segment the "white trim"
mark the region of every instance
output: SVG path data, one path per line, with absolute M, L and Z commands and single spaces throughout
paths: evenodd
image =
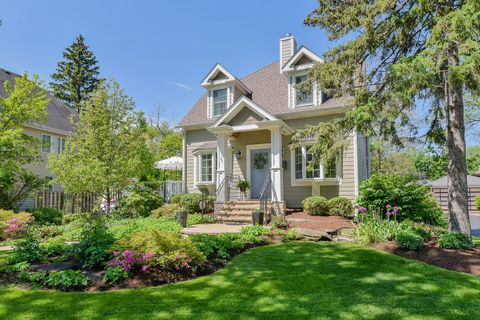
M 220 64 L 218 63 L 214 65 L 214 66 L 204 79 L 201 81 L 201 85 L 207 89 L 210 89 L 218 85 L 229 84 L 234 83 L 240 87 L 245 93 L 251 93 L 251 90 L 243 84 L 243 82 L 238 79 L 231 73 Z M 213 81 L 209 79 L 216 77 L 215 76 L 220 72 L 224 73 L 227 77 L 227 79 L 217 80 Z
M 187 131 L 184 127 L 182 130 L 183 141 L 182 139 L 182 156 L 184 160 L 183 162 L 182 179 L 182 184 L 183 184 L 182 188 L 183 193 L 187 193 L 187 160 L 188 162 L 187 156 L 187 152 L 186 133 Z M 194 177 L 194 184 L 195 182 L 195 175 Z
M 246 145 L 246 155 L 247 159 L 246 160 L 247 172 L 246 176 L 247 180 L 250 184 L 250 186 L 252 181 L 251 176 L 251 152 L 252 150 L 261 149 L 269 149 L 269 153 L 271 154 L 271 143 L 266 143 L 262 144 L 254 144 Z M 249 189 L 247 194 L 248 198 L 251 198 L 251 190 Z M 270 174 L 270 169 L 269 167 L 269 173 L 267 174 Z M 271 162 L 270 165 L 271 167 Z
M 268 120 L 279 120 L 277 118 L 267 111 L 256 104 L 251 100 L 244 96 L 243 96 L 235 102 L 224 114 L 215 121 L 211 127 L 216 128 L 214 127 L 219 127 L 222 123 L 230 121 L 233 117 L 241 111 L 245 106 L 254 112 Z
M 33 124 L 29 123 L 31 124 L 27 124 L 23 125 L 27 128 L 28 128 L 45 131 L 51 133 L 59 134 L 61 135 L 68 136 L 73 132 L 54 128 L 41 124 Z
M 286 72 L 298 70 L 305 70 L 311 67 L 316 63 L 323 63 L 324 61 L 322 58 L 306 47 L 305 46 L 301 46 L 295 53 L 285 64 L 282 68 L 281 70 L 282 72 Z M 312 63 L 310 64 L 299 66 L 294 66 L 294 64 L 303 56 L 305 56 L 312 60 Z
M 357 132 L 355 128 L 354 130 L 354 142 L 353 146 L 354 160 L 354 193 L 355 197 L 359 197 L 359 184 L 358 155 L 358 145 Z
M 202 150 L 198 152 L 193 155 L 194 159 L 194 187 L 197 188 L 199 187 L 197 186 L 215 185 L 216 183 L 217 156 L 217 152 L 214 150 L 209 149 L 211 150 Z M 201 161 L 201 155 L 211 154 L 212 156 L 212 180 L 210 181 L 200 181 L 201 169 L 199 161 Z

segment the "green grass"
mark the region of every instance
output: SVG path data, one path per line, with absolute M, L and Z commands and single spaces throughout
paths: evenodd
M 23 290 L 12 288 L 0 289 L 0 319 L 212 319 L 472 319 L 478 316 L 480 301 L 480 279 L 464 274 L 445 270 L 368 248 L 346 244 L 293 242 L 286 244 L 255 248 L 235 258 L 229 266 L 212 275 L 181 283 L 161 287 L 94 293 L 67 293 Z
M 474 245 L 479 246 L 480 246 L 480 238 L 478 237 L 472 236 L 472 240 L 474 244 Z

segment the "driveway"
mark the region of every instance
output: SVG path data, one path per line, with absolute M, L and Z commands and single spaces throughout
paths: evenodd
M 480 214 L 470 214 L 470 219 L 472 230 L 472 234 L 475 236 L 480 237 Z

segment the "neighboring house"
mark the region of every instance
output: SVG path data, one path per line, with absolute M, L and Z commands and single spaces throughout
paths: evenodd
M 42 177 L 54 178 L 53 174 L 49 171 L 47 162 L 49 154 L 54 153 L 59 153 L 63 152 L 65 145 L 65 139 L 74 129 L 70 118 L 77 119 L 77 114 L 71 110 L 68 106 L 54 97 L 49 95 L 48 97 L 50 101 L 46 109 L 48 116 L 46 122 L 36 123 L 32 123 L 25 126 L 24 132 L 37 138 L 42 142 L 38 152 L 38 161 L 25 165 L 25 168 Z M 21 76 L 1 68 L 0 69 L 0 96 L 6 96 L 3 82 L 8 81 L 14 84 L 16 78 Z M 19 207 L 20 210 L 33 207 L 34 203 L 34 198 L 25 200 Z M 52 186 L 53 191 L 61 191 L 62 189 L 60 185 Z
M 184 161 L 183 180 L 185 193 L 206 192 L 217 196 L 217 213 L 226 207 L 222 204 L 232 199 L 236 181 L 240 179 L 249 181 L 251 185 L 248 195 L 249 199 L 267 198 L 273 202 L 276 214 L 283 214 L 286 208 L 297 208 L 302 206 L 302 200 L 311 195 L 321 195 L 329 198 L 341 196 L 354 200 L 358 193 L 359 183 L 369 175 L 369 147 L 367 139 L 360 134 L 354 133 L 347 149 L 341 154 L 337 163 L 330 167 L 319 166 L 310 171 L 307 167 L 312 158 L 308 151 L 314 139 L 303 141 L 301 147 L 291 148 L 291 135 L 297 130 L 342 116 L 350 107 L 350 98 L 330 98 L 319 88 L 315 87 L 309 92 L 300 92 L 295 85 L 306 80 L 309 69 L 323 60 L 304 45 L 298 48 L 294 37 L 289 34 L 280 41 L 280 60 L 264 67 L 240 79 L 236 77 L 220 64 L 216 64 L 200 83 L 207 90 L 177 126 L 183 129 L 184 139 L 183 155 Z
M 444 212 L 448 213 L 448 178 L 449 177 L 445 176 L 426 184 L 431 188 L 432 193 L 441 207 Z M 476 208 L 475 201 L 475 197 L 480 196 L 480 177 L 467 175 L 468 197 L 468 208 L 470 213 L 477 213 L 480 211 Z

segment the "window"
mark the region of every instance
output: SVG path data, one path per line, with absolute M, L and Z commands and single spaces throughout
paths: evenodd
M 214 90 L 213 93 L 213 111 L 212 113 L 214 117 L 219 116 L 224 113 L 227 107 L 227 89 L 222 89 L 218 90 Z
M 313 89 L 309 91 L 304 91 L 297 89 L 296 89 L 295 93 L 296 97 L 296 101 L 295 106 L 308 105 L 313 104 Z M 302 75 L 304 76 L 299 76 L 295 77 L 295 84 L 299 84 L 307 80 L 307 75 Z
M 298 179 L 302 179 L 303 170 L 302 149 L 301 147 L 297 147 L 295 150 L 295 178 Z
M 332 162 L 332 163 L 328 165 L 325 169 L 325 178 L 333 178 L 337 177 L 337 167 L 336 162 Z
M 196 155 L 195 162 L 196 163 L 195 168 L 196 172 L 195 176 L 196 183 L 213 183 L 215 182 L 216 152 L 207 152 L 209 153 L 204 153 Z
M 42 134 L 41 147 L 42 152 L 49 153 L 51 152 L 51 137 L 50 135 L 46 135 Z
M 309 178 L 320 178 L 320 164 L 316 165 L 313 169 L 309 168 L 310 164 L 313 160 L 313 155 L 310 151 L 311 147 L 309 146 L 310 147 L 306 147 L 306 177 Z
M 65 148 L 65 138 L 58 138 L 57 151 L 58 154 L 60 154 L 64 152 Z
M 310 151 L 311 146 L 302 146 L 297 148 L 291 153 L 292 161 L 294 167 L 291 175 L 292 180 L 302 180 L 306 182 L 305 180 L 320 179 L 335 179 L 341 176 L 337 170 L 337 160 L 327 166 L 325 166 L 320 163 L 316 165 L 312 168 L 309 167 L 313 160 L 313 155 Z

